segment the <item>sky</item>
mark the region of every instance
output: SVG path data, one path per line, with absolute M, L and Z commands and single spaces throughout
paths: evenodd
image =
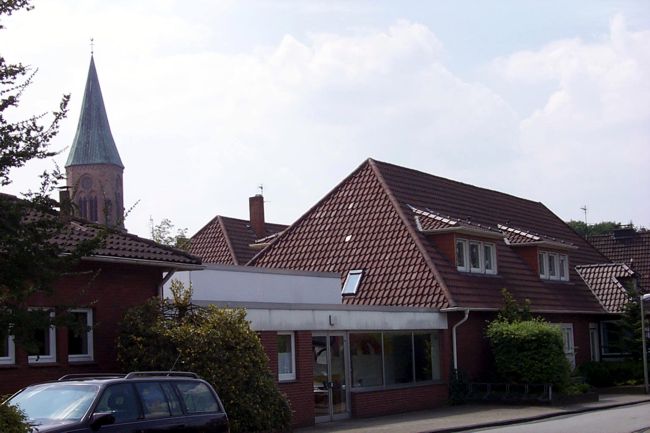
M 610 220 L 650 227 L 650 4 L 647 0 L 395 1 L 371 1 L 59 0 L 33 0 L 35 10 L 3 17 L 0 44 L 5 59 L 39 68 L 14 118 L 55 110 L 62 95 L 71 94 L 70 111 L 51 147 L 61 153 L 51 160 L 33 162 L 11 172 L 12 184 L 2 190 L 14 194 L 38 188 L 38 173 L 57 164 L 63 168 L 76 129 L 90 58 L 90 37 L 94 38 L 94 57 L 112 132 L 124 165 L 126 228 L 134 234 L 150 237 L 150 220 L 168 219 L 192 235 L 217 215 L 248 219 L 248 197 L 264 190 L 267 222 L 291 224 L 369 157 L 543 203 L 564 220 L 585 220 L 591 223 Z

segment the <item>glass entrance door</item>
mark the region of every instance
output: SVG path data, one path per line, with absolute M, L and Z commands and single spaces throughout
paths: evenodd
M 328 334 L 324 335 L 314 334 L 312 338 L 312 343 L 314 360 L 313 385 L 315 409 L 315 422 L 325 422 L 349 417 L 347 388 L 345 334 Z

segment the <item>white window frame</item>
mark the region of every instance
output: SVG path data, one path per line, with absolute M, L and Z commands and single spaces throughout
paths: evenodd
M 295 332 L 278 332 L 276 336 L 290 336 L 291 348 L 291 373 L 280 373 L 279 359 L 280 353 L 278 350 L 278 379 L 280 382 L 291 381 L 296 381 L 296 362 L 295 339 Z
M 469 248 L 468 252 L 470 260 L 468 264 L 471 273 L 484 273 L 484 264 L 482 247 L 482 243 L 479 241 L 473 241 L 469 240 Z M 471 262 L 471 251 L 473 246 L 476 246 L 478 251 L 478 267 L 474 267 Z
M 7 350 L 7 356 L 0 357 L 0 365 L 10 365 L 15 364 L 15 349 L 14 338 L 11 334 L 6 336 Z
M 542 251 L 538 253 L 538 266 L 540 266 L 539 273 L 540 278 L 545 279 L 549 279 L 548 270 L 548 253 Z
M 484 273 L 493 275 L 497 274 L 497 270 L 496 249 L 496 245 L 492 243 L 482 243 L 482 251 L 484 256 L 485 248 L 489 248 L 490 252 L 490 260 L 492 264 L 493 269 L 487 269 L 485 266 L 486 261 L 484 257 L 483 263 Z
M 464 239 L 456 239 L 456 245 L 455 243 L 454 256 L 456 261 L 458 255 L 455 249 L 458 248 L 458 245 L 462 245 L 463 266 L 457 263 L 457 270 L 465 272 L 469 271 L 468 241 Z
M 569 258 L 567 254 L 563 254 L 546 251 L 538 251 L 538 266 L 540 262 L 544 269 L 539 269 L 539 275 L 541 279 L 556 281 L 569 281 Z M 550 272 L 550 266 L 552 260 L 555 266 L 555 274 L 551 275 Z M 562 259 L 564 259 L 564 263 L 562 265 Z
M 354 295 L 356 294 L 362 278 L 363 276 L 363 270 L 356 269 L 354 270 L 350 270 L 347 275 L 341 291 L 342 295 Z
M 56 362 L 57 353 L 56 340 L 56 329 L 53 325 L 48 327 L 48 335 L 50 351 L 49 355 L 32 355 L 28 356 L 28 364 L 35 364 L 52 363 Z M 54 311 L 50 311 L 49 314 L 52 319 L 54 316 Z
M 496 244 L 493 243 L 459 238 L 460 239 L 456 239 L 456 248 L 459 244 L 463 246 L 463 252 L 464 266 L 457 266 L 457 270 L 463 272 L 478 273 L 496 275 L 497 273 L 497 263 Z M 470 254 L 470 249 L 472 245 L 478 245 L 479 261 L 479 267 L 474 267 L 471 265 Z M 489 270 L 485 268 L 485 249 L 487 246 L 490 250 L 491 258 L 493 269 Z M 457 257 L 456 250 L 454 248 L 455 261 Z
M 549 279 L 554 280 L 559 280 L 560 276 L 559 267 L 559 257 L 557 253 L 550 253 L 550 251 L 547 255 L 548 259 L 548 264 L 547 262 Z M 551 264 L 553 264 L 554 274 L 551 274 Z
M 87 345 L 87 349 L 88 349 L 86 354 L 72 354 L 68 353 L 68 362 L 74 362 L 93 361 L 94 359 L 93 327 L 93 310 L 90 308 L 76 308 L 68 310 L 71 313 L 86 313 L 86 326 L 88 327 L 88 331 L 86 333 Z

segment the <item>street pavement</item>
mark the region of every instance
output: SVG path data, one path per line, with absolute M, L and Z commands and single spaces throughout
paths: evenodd
M 512 406 L 488 404 L 468 404 L 457 406 L 448 406 L 435 409 L 381 417 L 360 419 L 356 418 L 321 424 L 311 427 L 293 430 L 297 433 L 331 433 L 335 432 L 358 433 L 436 433 L 470 431 L 489 427 L 500 426 L 604 409 L 627 406 L 650 401 L 650 396 L 643 394 L 631 394 L 607 393 L 600 395 L 599 401 L 561 406 Z

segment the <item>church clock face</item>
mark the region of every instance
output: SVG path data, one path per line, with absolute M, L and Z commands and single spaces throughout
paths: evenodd
M 87 175 L 83 175 L 80 180 L 80 184 L 82 189 L 86 190 L 90 190 L 91 189 L 93 184 L 93 180 L 91 176 Z

